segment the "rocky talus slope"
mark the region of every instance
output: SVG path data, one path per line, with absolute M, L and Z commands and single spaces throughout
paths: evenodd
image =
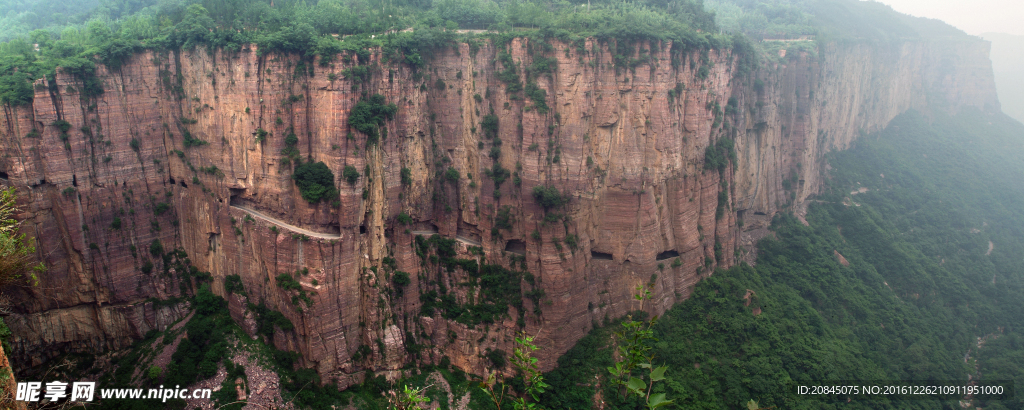
M 343 55 L 327 66 L 292 55 L 258 54 L 252 45 L 239 52 L 143 52 L 118 69 L 98 68 L 105 92 L 94 99 L 80 95 L 81 79 L 58 73 L 54 85 L 40 78 L 31 106 L 5 107 L 0 123 L 0 171 L 23 198 L 26 224 L 50 270 L 38 287 L 12 290 L 17 312 L 5 318 L 14 332 L 12 361 L 22 367 L 40 365 L 61 351 L 92 351 L 122 348 L 152 329 L 162 329 L 189 312 L 181 298 L 185 272 L 164 271 L 160 252 L 182 248 L 196 267 L 212 274 L 214 292 L 226 296 L 235 319 L 254 334 L 256 323 L 250 304 L 263 304 L 289 318 L 296 328 L 274 332 L 274 345 L 301 353 L 304 364 L 344 386 L 360 380 L 366 368 L 391 373 L 411 362 L 436 363 L 443 355 L 467 371 L 484 372 L 487 349 L 509 351 L 515 331 L 539 334 L 542 362 L 548 367 L 595 324 L 637 308 L 630 297 L 637 285 L 654 282 L 653 313 L 686 298 L 694 284 L 718 266 L 729 266 L 750 255 L 774 213 L 815 193 L 822 185 L 824 152 L 848 147 L 862 131 L 876 130 L 905 110 L 939 104 L 954 112 L 964 107 L 998 108 L 985 42 L 827 45 L 818 56 L 791 54 L 741 76 L 736 56 L 726 51 L 674 53 L 670 44 L 639 44 L 627 53 L 603 43 L 542 45 L 518 38 L 505 47 L 484 42 L 437 51 L 419 71 L 371 52 L 369 62 Z M 435 232 L 456 241 L 457 259 L 475 259 L 531 273 L 518 279 L 523 305 L 492 324 L 445 318 L 450 309 L 420 310 L 431 290 L 464 308 L 486 299 L 463 268 L 443 269 L 417 253 L 416 232 Z M 311 204 L 302 199 L 292 178 L 294 161 L 282 162 L 289 133 L 295 133 L 300 158 L 325 162 L 335 175 L 341 200 Z M 378 145 L 347 125 L 350 111 L 364 94 L 382 93 L 398 110 Z M 508 51 L 521 77 L 546 91 L 547 113 L 531 98 L 507 91 L 501 54 Z M 725 138 L 735 141 L 736 160 L 721 171 L 704 169 L 706 148 Z M 532 196 L 534 186 L 552 186 L 571 199 L 566 206 L 546 211 Z M 398 291 L 390 278 L 396 270 L 410 273 L 411 282 Z M 527 76 L 523 70 L 538 61 L 554 63 L 550 71 Z M 298 290 L 280 286 L 278 275 L 297 272 Z M 238 274 L 245 292 L 226 293 L 227 276 Z M 494 162 L 511 174 L 495 191 Z M 362 173 L 353 185 L 341 178 L 346 165 Z M 496 136 L 480 125 L 491 112 L 497 117 Z M 460 171 L 457 182 L 443 176 L 448 167 Z M 402 211 L 413 218 L 409 226 L 396 221 Z M 615 54 L 626 55 L 627 67 L 616 67 Z M 505 209 L 509 225 L 494 226 Z M 368 74 L 350 70 L 362 62 Z

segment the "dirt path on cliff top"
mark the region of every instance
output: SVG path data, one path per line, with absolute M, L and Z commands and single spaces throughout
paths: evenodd
M 314 232 L 289 224 L 284 221 L 271 217 L 260 212 L 243 206 L 235 205 L 231 205 L 231 207 L 251 214 L 259 218 L 292 231 L 312 237 L 324 239 L 339 239 L 341 234 L 330 234 Z

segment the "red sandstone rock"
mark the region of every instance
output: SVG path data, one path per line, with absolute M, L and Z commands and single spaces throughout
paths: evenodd
M 734 250 L 742 245 L 749 252 L 780 205 L 804 200 L 821 186 L 822 154 L 847 147 L 861 130 L 877 130 L 906 109 L 925 107 L 928 98 L 945 98 L 952 108 L 997 105 L 983 43 L 964 43 L 949 49 L 910 41 L 891 53 L 865 45 L 831 46 L 819 60 L 797 55 L 755 73 L 765 88 L 754 90 L 754 76 L 735 77 L 734 57 L 727 51 L 710 51 L 713 66 L 707 79 L 697 79 L 694 53 L 674 67 L 667 44 L 643 44 L 654 60 L 633 70 L 616 69 L 607 46 L 588 41 L 583 56 L 572 46 L 554 43 L 558 70 L 534 79 L 546 92 L 550 113 L 540 114 L 529 100 L 511 98 L 496 77 L 495 46 L 486 43 L 474 54 L 466 45 L 438 52 L 420 73 L 373 55 L 374 73 L 366 83 L 344 78 L 345 61 L 308 65 L 314 74 L 295 74 L 298 56 L 257 55 L 253 45 L 241 52 L 140 53 L 116 72 L 98 69 L 106 92 L 94 100 L 83 100 L 74 90 L 78 80 L 59 73 L 54 87 L 39 79 L 31 107 L 6 107 L 0 122 L 2 166 L 28 210 L 26 226 L 50 269 L 37 288 L 18 291 L 18 312 L 8 318 L 17 365 L 36 365 L 62 350 L 94 351 L 121 348 L 152 329 L 163 329 L 188 312 L 184 307 L 155 307 L 146 299 L 180 297 L 179 274 L 160 275 L 161 262 L 149 254 L 150 242 L 160 239 L 165 249 L 183 248 L 197 267 L 213 274 L 215 292 L 224 295 L 223 277 L 240 274 L 248 296 L 228 298 L 233 317 L 244 324 L 247 303 L 264 303 L 288 317 L 297 328 L 273 336 L 275 346 L 300 352 L 305 363 L 344 386 L 360 381 L 364 368 L 395 372 L 415 357 L 405 353 L 406 332 L 425 348 L 419 360 L 435 363 L 443 355 L 467 371 L 484 372 L 486 348 L 511 351 L 515 320 L 472 328 L 440 317 L 418 318 L 423 280 L 441 280 L 465 303 L 472 295 L 462 272 L 438 274 L 422 271 L 408 228 L 394 221 L 400 211 L 443 235 L 479 238 L 488 261 L 508 263 L 502 252 L 510 239 L 525 242 L 526 265 L 545 293 L 538 318 L 527 300 L 526 331 L 537 336 L 546 370 L 597 322 L 636 309 L 630 293 L 656 276 L 652 310 L 657 313 L 688 297 L 695 283 L 715 267 L 734 265 Z M 280 153 L 287 133 L 295 132 L 302 158 L 325 162 L 338 177 L 339 202 L 310 204 L 302 200 Z M 347 125 L 348 113 L 364 92 L 382 94 L 400 108 L 379 145 L 371 146 Z M 521 186 L 506 180 L 498 197 L 484 171 L 493 165 L 480 123 L 491 111 L 499 117 L 500 164 L 521 178 Z M 573 199 L 564 210 L 568 222 L 543 224 L 544 211 L 530 195 L 537 185 L 551 185 Z M 721 174 L 703 168 L 705 149 L 719 138 L 734 138 L 738 160 Z M 275 276 L 305 268 L 311 273 L 298 281 L 315 303 L 300 310 L 291 304 L 294 292 L 277 288 Z M 370 270 L 388 256 L 413 278 L 401 298 L 391 292 L 388 279 Z M 505 205 L 513 209 L 514 229 L 492 236 L 493 215 Z M 531 63 L 528 40 L 516 39 L 508 49 L 521 68 Z M 246 219 L 246 212 L 230 205 L 242 204 L 290 225 Z M 936 69 L 946 52 L 961 56 L 962 70 Z M 367 172 L 353 186 L 339 178 L 346 164 Z M 554 240 L 577 234 L 579 249 L 559 251 Z M 52 121 L 59 119 L 71 122 L 67 149 Z M 289 226 L 338 236 L 302 240 Z M 724 109 L 732 96 L 738 109 L 715 122 L 714 104 Z M 462 176 L 457 184 L 443 182 L 440 171 L 456 167 Z M 351 360 L 360 344 L 372 347 L 371 358 Z M 730 198 L 721 217 L 715 217 L 722 188 Z M 185 130 L 207 145 L 184 147 Z M 796 173 L 799 183 L 787 193 L 780 182 Z M 677 252 L 681 266 L 673 267 L 674 258 L 657 260 L 662 252 Z M 411 169 L 412 185 L 402 185 L 401 169 Z M 164 85 L 180 82 L 185 92 L 180 96 Z M 272 133 L 261 143 L 254 138 L 258 128 Z M 140 270 L 148 260 L 158 265 L 150 275 Z M 592 258 L 591 251 L 611 255 L 611 260 Z M 41 138 L 25 138 L 31 129 L 41 130 Z M 170 210 L 157 215 L 160 202 L 170 204 Z M 110 226 L 116 216 L 123 221 L 120 230 Z M 474 257 L 463 244 L 460 257 Z

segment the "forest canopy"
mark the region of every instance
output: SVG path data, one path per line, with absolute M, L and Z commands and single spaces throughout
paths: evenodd
M 76 2 L 70 8 L 57 0 L 22 1 L 0 1 L 10 12 L 0 20 L 0 40 L 7 40 L 0 45 L 0 102 L 15 105 L 29 104 L 34 94 L 30 83 L 62 67 L 86 82 L 99 62 L 115 70 L 134 53 L 142 49 L 172 50 L 202 47 L 211 52 L 220 49 L 238 51 L 247 44 L 256 44 L 260 53 L 281 52 L 323 57 L 329 61 L 338 53 L 376 46 L 414 66 L 429 50 L 451 44 L 459 36 L 482 35 L 457 29 L 480 30 L 507 42 L 512 36 L 537 35 L 569 40 L 593 37 L 607 41 L 672 40 L 690 49 L 732 46 L 730 38 L 717 34 L 714 18 L 698 0 L 648 0 L 637 2 L 610 0 L 568 2 L 503 0 L 402 0 L 394 2 L 367 0 L 333 0 L 311 1 L 281 0 L 108 0 Z M 84 96 L 95 96 L 102 90 L 97 88 Z M 66 14 L 45 12 L 51 10 L 66 10 Z
M 1024 276 L 1019 263 L 1024 250 L 1024 208 L 1024 166 L 1020 161 L 1024 126 L 1001 114 L 976 111 L 932 119 L 914 111 L 897 116 L 884 131 L 859 139 L 854 148 L 828 155 L 829 172 L 825 187 L 807 212 L 806 226 L 788 211 L 776 216 L 771 226 L 773 234 L 760 241 L 756 266 L 740 264 L 699 281 L 690 297 L 665 313 L 656 325 L 654 350 L 659 362 L 669 366 L 663 391 L 683 409 L 743 408 L 744 403 L 753 398 L 763 407 L 785 409 L 930 409 L 959 407 L 955 400 L 856 401 L 825 401 L 801 399 L 793 386 L 814 381 L 869 380 L 967 380 L 1024 382 L 1020 370 L 1024 365 L 1024 322 L 1018 308 L 1024 296 Z M 598 384 L 609 408 L 633 408 L 604 383 L 579 383 L 605 374 L 613 359 L 607 327 L 596 329 L 559 360 L 559 367 L 546 376 L 552 387 L 541 400 L 544 408 L 589 409 Z M 1018 395 L 1007 400 L 975 400 L 975 406 L 990 409 L 1024 408 L 1024 399 Z
M 956 37 L 967 38 L 965 33 L 941 21 L 914 17 L 895 12 L 891 7 L 880 2 L 835 0 L 704 0 L 704 5 L 715 18 L 716 26 L 727 32 L 741 32 L 756 40 L 813 38 L 835 40 L 893 40 L 916 39 L 924 37 Z
M 93 0 L 69 2 L 54 0 L 0 0 L 0 8 L 8 11 L 0 22 L 0 73 L 0 102 L 15 105 L 29 104 L 34 94 L 30 83 L 63 67 L 86 83 L 99 62 L 115 69 L 140 49 L 172 50 L 202 47 L 211 52 L 220 49 L 238 51 L 247 44 L 256 44 L 260 53 L 281 52 L 320 56 L 329 62 L 337 53 L 379 47 L 402 62 L 418 66 L 429 52 L 464 37 L 488 36 L 504 43 L 516 36 L 538 36 L 572 42 L 591 37 L 604 42 L 672 41 L 675 50 L 734 48 L 746 55 L 754 51 L 745 38 L 764 39 L 819 37 L 874 40 L 917 38 L 922 34 L 952 36 L 963 34 L 943 23 L 902 15 L 881 4 L 844 0 L 594 0 L 587 1 L 519 0 L 319 0 Z M 96 83 L 85 96 L 97 95 L 101 91 Z M 815 49 L 816 42 L 801 45 Z

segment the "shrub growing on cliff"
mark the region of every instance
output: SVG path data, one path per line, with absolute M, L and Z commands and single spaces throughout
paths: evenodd
M 70 129 L 72 126 L 70 123 L 64 120 L 55 120 L 50 124 L 55 126 L 59 129 L 62 134 L 66 134 Z
M 481 127 L 484 132 L 485 137 L 489 139 L 495 138 L 498 136 L 499 126 L 499 119 L 496 115 L 492 114 L 487 114 L 483 119 L 481 123 Z
M 546 90 L 539 88 L 537 84 L 533 82 L 529 82 L 526 86 L 525 93 L 533 102 L 534 106 L 538 113 L 543 114 L 547 113 L 549 109 L 548 105 L 546 103 Z
M 309 162 L 296 166 L 293 178 L 296 182 L 304 199 L 311 203 L 315 203 L 323 199 L 328 199 L 337 195 L 337 191 L 334 185 L 334 173 L 322 162 Z
M 248 306 L 249 310 L 253 312 L 256 321 L 258 334 L 263 335 L 269 338 L 273 337 L 275 331 L 275 327 L 285 331 L 290 331 L 294 329 L 294 324 L 281 313 L 268 307 L 262 303 L 258 305 L 250 303 Z
M 154 239 L 151 243 L 149 249 L 150 254 L 155 257 L 160 257 L 163 253 L 163 247 L 161 241 L 158 239 Z
M 507 230 L 511 230 L 513 226 L 512 224 L 514 219 L 511 213 L 511 206 L 503 206 L 499 211 L 494 221 L 494 227 Z
M 574 234 L 569 234 L 565 237 L 564 241 L 571 251 L 575 251 L 578 247 L 578 236 Z
M 445 173 L 445 179 L 450 182 L 455 183 L 457 183 L 460 177 L 460 175 L 459 171 L 452 167 L 449 167 L 447 171 Z
M 403 271 L 396 271 L 392 277 L 392 282 L 396 293 L 400 298 L 404 292 L 404 288 L 411 283 L 410 275 Z
M 485 175 L 493 180 L 495 185 L 495 190 L 497 191 L 503 183 L 511 174 L 509 170 L 502 167 L 500 163 L 495 162 L 490 169 L 485 169 L 484 172 Z
M 350 185 L 354 185 L 360 176 L 360 174 L 354 166 L 346 165 L 343 171 L 343 177 Z
M 716 220 L 721 219 L 724 215 L 726 207 L 728 206 L 729 198 L 727 187 L 723 186 L 720 191 L 717 198 L 716 215 Z
M 460 269 L 472 277 L 471 282 L 463 283 L 459 286 L 469 286 L 472 282 L 481 289 L 472 303 L 461 303 L 443 286 L 438 286 L 437 290 L 421 291 L 421 316 L 433 316 L 438 309 L 445 318 L 474 326 L 481 323 L 492 324 L 504 317 L 508 316 L 510 307 L 515 307 L 517 312 L 523 313 L 521 280 L 525 273 L 509 269 L 497 264 L 478 263 L 476 259 L 458 259 L 456 250 L 457 240 L 439 235 L 435 235 L 425 240 L 423 236 L 416 236 L 415 245 L 416 253 L 423 261 L 436 267 L 438 273 L 442 270 L 450 272 Z M 421 277 L 421 284 L 428 280 Z M 434 271 L 430 268 L 426 272 Z M 437 283 L 431 279 L 430 283 Z
M 46 269 L 42 263 L 33 265 L 32 261 L 36 250 L 33 240 L 24 234 L 19 234 L 20 222 L 16 221 L 13 217 L 19 210 L 15 204 L 16 197 L 14 187 L 0 191 L 0 287 L 17 283 L 23 284 L 28 283 L 33 284 L 37 281 L 35 274 Z
M 262 143 L 266 138 L 269 133 L 265 130 L 261 128 L 258 128 L 255 134 L 255 140 L 257 144 Z
M 721 138 L 713 144 L 707 147 L 705 153 L 705 158 L 704 169 L 707 170 L 717 169 L 720 173 L 724 172 L 731 161 L 736 162 L 736 154 L 733 140 L 728 138 Z
M 372 145 L 377 143 L 381 135 L 379 129 L 385 121 L 391 119 L 397 111 L 397 106 L 394 104 L 387 104 L 384 96 L 379 94 L 375 94 L 367 98 L 360 100 L 353 108 L 350 113 L 348 124 L 357 130 L 367 135 L 367 144 Z
M 240 277 L 241 276 L 236 274 L 234 275 L 229 275 L 225 276 L 224 285 L 225 292 L 229 294 L 236 293 L 236 294 L 245 295 L 244 286 Z
M 397 221 L 403 225 L 410 225 L 413 221 L 410 215 L 409 215 L 404 211 L 402 211 L 397 217 Z
M 155 205 L 154 210 L 154 214 L 159 216 L 165 213 L 169 210 L 170 210 L 171 206 L 169 203 L 161 202 L 160 202 Z
M 287 166 L 294 162 L 297 164 L 301 164 L 301 154 L 297 147 L 298 139 L 294 132 L 290 132 L 285 139 L 285 148 L 282 149 L 281 153 L 282 157 L 281 162 L 282 166 Z
M 568 202 L 568 198 L 564 196 L 553 186 L 535 186 L 532 192 L 533 196 L 540 205 L 546 210 L 562 206 Z
M 517 69 L 517 67 L 511 55 L 506 52 L 500 52 L 496 58 L 496 60 L 500 61 L 504 67 L 502 71 L 497 71 L 497 78 L 506 84 L 506 92 L 510 94 L 520 92 L 523 88 Z
M 276 280 L 278 287 L 285 290 L 297 290 L 301 289 L 300 283 L 293 277 L 288 273 L 284 273 L 277 275 Z
M 188 130 L 183 130 L 183 146 L 186 148 L 203 146 L 208 144 L 208 142 L 204 140 L 194 137 Z
M 412 184 L 411 169 L 406 167 L 402 168 L 400 173 L 401 181 L 402 185 L 408 186 Z

